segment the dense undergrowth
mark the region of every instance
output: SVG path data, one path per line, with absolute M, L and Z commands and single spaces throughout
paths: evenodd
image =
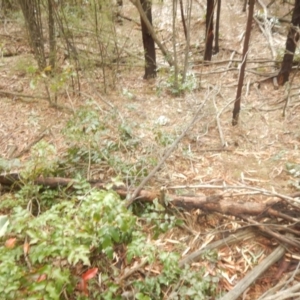
M 136 204 L 129 210 L 125 208 L 124 201 L 107 184 L 107 190 L 99 190 L 92 188 L 86 179 L 88 171 L 95 165 L 101 164 L 108 169 L 113 168 L 119 177 L 111 180 L 114 184 L 124 177 L 137 179 L 145 175 L 145 171 L 126 164 L 126 154 L 133 154 L 139 147 L 129 127 L 120 124 L 113 136 L 107 123 L 96 110 L 87 105 L 78 111 L 69 122 L 64 131 L 68 146 L 65 154 L 58 156 L 54 146 L 42 141 L 32 147 L 30 160 L 23 165 L 15 160 L 14 165 L 19 163 L 23 180 L 20 190 L 3 194 L 0 199 L 1 222 L 0 267 L 0 291 L 2 299 L 165 299 L 207 299 L 216 297 L 218 277 L 204 276 L 206 270 L 179 267 L 179 261 L 184 245 L 180 243 L 170 251 L 159 240 L 160 236 L 182 224 L 179 216 L 168 211 L 157 201 L 146 205 Z M 74 183 L 71 188 L 51 189 L 33 184 L 38 176 L 59 176 L 74 177 Z M 6 162 L 7 172 L 11 166 L 11 162 Z M 119 163 L 118 169 L 115 164 L 116 158 Z M 210 257 L 213 264 L 217 258 Z M 2 161 L 2 167 L 6 164 Z

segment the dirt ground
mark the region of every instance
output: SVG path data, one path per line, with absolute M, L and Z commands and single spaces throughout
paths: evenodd
M 24 163 L 30 156 L 30 146 L 42 138 L 56 147 L 58 155 L 62 154 L 68 146 L 61 132 L 74 111 L 79 109 L 89 99 L 93 99 L 104 113 L 112 108 L 118 113 L 118 123 L 130 124 L 141 146 L 138 151 L 128 154 L 127 158 L 134 161 L 141 157 L 161 159 L 167 147 L 156 142 L 157 132 L 162 132 L 165 138 L 177 137 L 192 119 L 199 106 L 204 104 L 198 119 L 160 170 L 146 187 L 158 191 L 163 185 L 171 194 L 175 191 L 206 194 L 221 193 L 238 201 L 267 201 L 266 197 L 253 192 L 200 188 L 201 185 L 235 186 L 242 185 L 265 189 L 287 195 L 295 191 L 297 180 L 286 171 L 286 163 L 300 164 L 299 150 L 300 144 L 300 134 L 298 121 L 299 107 L 299 75 L 293 78 L 291 94 L 284 118 L 283 109 L 285 103 L 282 99 L 287 92 L 284 86 L 276 90 L 271 80 L 258 82 L 274 72 L 272 56 L 268 42 L 256 22 L 253 22 L 252 34 L 242 97 L 242 107 L 238 126 L 231 126 L 233 103 L 235 98 L 238 78 L 238 63 L 230 60 L 240 60 L 243 46 L 243 38 L 247 15 L 241 12 L 243 2 L 230 0 L 223 2 L 220 31 L 220 52 L 213 56 L 212 63 L 207 65 L 202 64 L 205 8 L 200 2 L 195 2 L 192 21 L 191 46 L 194 61 L 190 65 L 190 70 L 197 78 L 198 88 L 175 98 L 164 85 L 169 72 L 162 71 L 168 66 L 157 48 L 159 69 L 157 79 L 143 80 L 143 61 L 140 26 L 126 20 L 116 26 L 117 33 L 127 38 L 125 48 L 141 60 L 134 65 L 125 67 L 116 75 L 116 82 L 104 93 L 100 69 L 80 74 L 82 96 L 74 95 L 70 84 L 66 84 L 56 101 L 62 108 L 51 107 L 45 99 L 46 93 L 41 83 L 33 90 L 31 83 L 33 75 L 25 71 L 33 58 L 25 36 L 26 32 L 20 16 L 8 18 L 5 22 L 1 21 L 0 34 L 0 90 L 9 93 L 0 95 L 0 158 L 8 159 L 18 157 Z M 262 260 L 273 249 L 263 244 L 263 238 L 250 244 L 240 245 L 220 253 L 226 270 L 223 283 L 230 290 L 250 267 L 242 258 L 245 249 L 256 253 L 264 251 L 257 261 Z M 171 1 L 164 1 L 164 4 L 155 4 L 153 12 L 155 27 L 160 37 L 171 51 L 171 38 L 172 18 Z M 270 286 L 272 275 L 276 271 L 273 266 L 268 274 L 246 293 L 243 299 L 254 299 Z M 191 217 L 189 226 L 194 232 L 201 230 L 202 242 L 207 240 L 215 227 L 207 223 L 199 224 L 195 212 L 189 212 Z M 285 48 L 286 31 L 284 23 L 273 30 L 274 49 L 279 52 Z M 109 179 L 114 171 L 102 168 L 100 173 L 96 166 L 90 177 Z M 122 13 L 139 22 L 139 18 L 132 5 L 125 2 Z M 228 217 L 219 228 L 233 228 L 240 225 L 236 219 Z M 192 251 L 199 246 L 200 241 L 190 237 L 187 247 Z M 184 40 L 178 34 L 178 51 L 184 52 Z M 288 6 L 280 9 L 272 7 L 271 12 L 283 15 Z M 256 7 L 256 14 L 260 13 L 262 8 Z M 154 165 L 144 165 L 150 171 Z

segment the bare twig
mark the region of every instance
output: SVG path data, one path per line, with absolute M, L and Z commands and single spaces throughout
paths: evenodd
M 254 16 L 254 19 L 259 26 L 261 30 L 268 42 L 270 50 L 271 50 L 272 57 L 275 61 L 277 56 L 276 51 L 274 45 L 273 38 L 271 30 L 272 30 L 272 20 L 268 20 L 268 11 L 266 6 L 263 2 L 262 0 L 258 0 L 259 3 L 262 7 L 264 11 L 264 28 L 261 24 L 257 17 Z M 275 89 L 278 89 L 278 86 L 277 77 L 273 77 L 273 82 Z M 274 62 L 274 67 L 276 71 L 276 66 Z
M 285 252 L 285 248 L 281 246 L 278 246 L 274 251 L 257 266 L 253 269 L 237 284 L 235 286 L 232 290 L 228 292 L 225 296 L 220 299 L 222 300 L 233 300 L 238 299 L 243 292 L 260 276 L 272 265 L 276 262 L 283 256 Z M 276 299 L 278 299 L 277 296 Z
M 36 99 L 43 99 L 48 101 L 49 99 L 48 97 L 36 96 L 29 95 L 18 93 L 14 93 L 9 91 L 1 90 L 0 91 L 0 95 L 3 95 L 7 97 L 25 98 Z
M 213 103 L 215 108 L 216 114 L 217 112 L 216 117 L 216 121 L 218 129 L 221 142 L 221 144 L 224 148 L 226 145 L 226 144 L 223 133 L 220 122 L 220 118 L 219 118 L 221 114 L 223 110 L 221 110 L 221 112 L 218 112 L 218 108 L 217 108 L 215 100 L 215 96 L 213 96 Z
M 277 197 L 287 201 L 292 205 L 294 206 L 294 202 L 295 203 L 299 205 L 300 201 L 290 196 L 278 193 L 264 189 L 254 187 L 245 185 L 232 186 L 228 185 L 216 185 L 204 184 L 201 184 L 197 185 L 191 185 L 171 186 L 167 188 L 170 189 L 246 189 L 250 190 L 257 191 L 264 195 Z M 297 207 L 296 205 L 297 209 L 299 209 L 298 205 Z
M 200 116 L 198 116 L 204 105 L 208 99 L 209 93 L 206 98 L 200 106 L 196 112 L 192 120 L 183 131 L 181 135 L 177 138 L 166 152 L 162 159 L 160 161 L 156 166 L 149 174 L 140 184 L 135 190 L 130 198 L 126 204 L 126 207 L 129 207 L 135 200 L 141 190 L 144 186 L 155 174 L 160 168 L 174 150 L 183 137 L 184 137 L 190 128 L 196 121 L 199 117 Z
M 185 257 L 179 262 L 179 266 L 182 267 L 186 264 L 190 264 L 195 261 L 197 260 L 206 252 L 213 249 L 217 249 L 223 247 L 228 246 L 232 244 L 246 240 L 254 237 L 255 235 L 254 231 L 248 230 L 243 230 L 245 231 L 240 231 L 236 233 L 233 233 L 229 236 L 225 238 L 212 243 L 201 249 L 196 251 Z

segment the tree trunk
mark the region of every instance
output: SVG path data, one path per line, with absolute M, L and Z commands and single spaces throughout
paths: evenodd
M 184 31 L 185 37 L 186 41 L 187 39 L 187 31 L 185 18 L 184 14 L 183 1 L 184 0 L 179 0 L 180 6 L 181 17 Z
M 249 0 L 249 10 L 245 37 L 243 51 L 242 64 L 241 62 L 239 77 L 237 91 L 236 97 L 234 105 L 232 123 L 233 126 L 237 125 L 238 123 L 240 108 L 242 90 L 245 70 L 248 52 L 251 29 L 253 17 L 253 15 L 255 0 Z
M 55 67 L 56 57 L 56 47 L 55 28 L 54 13 L 53 9 L 53 5 L 52 0 L 48 0 L 48 16 L 49 36 L 49 51 L 50 49 L 49 58 L 49 63 L 51 67 L 51 71 L 53 71 Z
M 295 0 L 295 5 L 292 16 L 292 22 L 291 20 L 292 26 L 291 25 L 287 36 L 286 45 L 285 55 L 284 55 L 282 64 L 278 76 L 278 85 L 282 85 L 289 80 L 289 75 L 292 68 L 294 53 L 295 53 L 296 45 L 299 39 L 299 34 L 297 31 L 297 26 L 300 26 L 300 0 Z
M 145 61 L 145 72 L 144 79 L 152 78 L 156 77 L 156 59 L 155 44 L 153 39 L 147 28 L 147 27 L 141 16 L 142 34 L 144 51 Z M 152 25 L 152 20 L 151 1 L 149 0 L 141 0 L 141 4 L 144 11 L 151 25 Z
M 41 13 L 41 5 L 40 0 L 19 0 L 19 4 L 22 10 L 25 20 L 29 35 L 30 41 L 31 46 L 34 52 L 35 59 L 37 60 L 38 66 L 41 71 L 46 67 L 46 61 L 44 47 L 44 41 L 42 28 Z
M 207 0 L 206 20 L 206 35 L 204 60 L 210 61 L 212 57 L 213 41 L 214 37 L 213 28 L 213 20 L 214 4 L 214 0 Z
M 215 35 L 215 41 L 214 52 L 215 54 L 219 52 L 219 30 L 220 18 L 221 4 L 221 0 L 217 0 L 217 14 L 216 18 Z

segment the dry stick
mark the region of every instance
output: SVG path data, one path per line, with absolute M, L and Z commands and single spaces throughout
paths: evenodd
M 149 32 L 155 42 L 161 51 L 163 53 L 164 57 L 171 67 L 172 66 L 174 65 L 174 61 L 171 54 L 168 51 L 164 46 L 159 40 L 156 35 L 154 30 L 145 13 L 140 2 L 140 0 L 130 0 L 130 1 L 137 9 Z
M 291 87 L 295 77 L 298 72 L 300 64 L 298 63 L 296 71 L 293 75 L 290 81 L 287 85 L 288 91 L 285 102 L 282 114 L 283 117 L 285 117 L 286 109 L 288 105 L 289 100 L 291 96 Z
M 245 240 L 253 238 L 255 236 L 255 232 L 251 230 L 244 230 L 236 233 L 231 233 L 231 235 L 223 239 L 221 239 L 205 246 L 205 247 L 190 254 L 179 261 L 179 266 L 182 267 L 186 264 L 190 264 L 195 261 L 199 259 L 204 253 L 210 250 L 217 249 L 223 247 L 228 246 L 235 243 L 244 241 Z
M 3 95 L 8 97 L 11 96 L 20 98 L 24 97 L 22 98 L 40 99 L 43 99 L 48 101 L 50 99 L 47 97 L 35 96 L 23 94 L 10 92 L 9 91 L 1 90 L 0 91 L 0 95 Z
M 296 240 L 294 241 L 291 239 L 275 232 L 268 228 L 267 227 L 268 224 L 265 224 L 259 223 L 249 218 L 241 217 L 241 218 L 245 220 L 249 223 L 255 225 L 261 231 L 265 233 L 269 236 L 274 238 L 283 243 L 291 246 L 300 249 L 300 243 Z M 292 237 L 294 239 L 295 239 L 293 235 Z
M 300 299 L 300 292 L 295 293 L 295 291 L 299 291 L 300 286 L 299 282 L 298 284 L 291 287 L 290 288 L 280 292 L 275 295 L 274 295 L 270 297 L 265 298 L 262 300 L 275 300 L 273 299 L 280 300 L 285 300 L 296 299 Z
M 264 189 L 243 185 L 234 186 L 226 185 L 216 185 L 204 184 L 200 184 L 198 185 L 190 185 L 172 186 L 167 188 L 170 189 L 189 189 L 187 188 L 194 189 L 242 189 L 246 189 L 260 192 L 262 194 L 269 196 L 274 196 L 280 198 L 289 202 L 289 204 L 298 209 L 299 209 L 299 206 L 297 206 L 292 202 L 299 204 L 300 204 L 300 201 L 289 196 L 274 192 Z
M 231 66 L 234 60 L 233 61 L 234 54 L 235 56 L 236 51 L 234 50 L 231 55 L 227 66 L 227 69 L 230 69 Z M 241 60 L 239 60 L 237 61 L 241 62 Z M 227 75 L 227 72 L 226 73 Z
M 274 251 L 257 266 L 253 269 L 237 284 L 236 284 L 234 288 L 230 291 L 223 297 L 219 300 L 233 300 L 238 299 L 243 292 L 259 277 L 272 265 L 276 262 L 283 256 L 285 252 L 285 248 L 282 246 L 278 246 Z
M 288 280 L 281 281 L 273 287 L 267 291 L 261 296 L 256 300 L 270 300 L 274 299 L 274 295 L 276 294 L 276 296 L 277 296 L 278 291 L 284 287 L 288 286 L 293 281 L 295 280 L 295 276 L 298 275 L 299 275 L 299 262 L 298 265 L 296 269 Z M 290 290 L 289 289 L 285 289 L 285 292 L 290 292 Z M 298 288 L 300 288 L 300 284 L 298 284 Z M 287 299 L 293 298 L 291 297 L 289 298 L 284 298 Z M 282 293 L 282 291 L 278 293 Z M 277 298 L 275 299 L 280 299 L 278 298 L 276 297 Z
M 118 279 L 117 280 L 118 283 L 124 282 L 124 280 L 133 274 L 141 269 L 144 265 L 148 263 L 148 260 L 147 259 L 143 259 L 140 263 L 134 266 L 130 269 L 129 270 L 125 270 L 124 274 Z
M 184 67 L 182 79 L 182 83 L 184 83 L 186 80 L 186 76 L 188 68 L 189 57 L 190 49 L 190 36 L 191 20 L 192 2 L 192 0 L 188 1 L 187 2 L 187 21 L 188 27 L 184 30 L 187 30 L 186 34 L 186 44 L 184 56 Z M 182 2 L 183 1 L 179 2 L 182 3 Z
M 36 138 L 30 143 L 21 151 L 15 155 L 12 155 L 12 158 L 18 158 L 20 157 L 27 152 L 36 144 L 46 136 L 45 131 L 49 128 L 45 128 L 40 135 Z
M 220 60 L 212 61 L 208 61 L 202 62 L 198 64 L 195 63 L 194 66 L 205 65 L 209 65 L 224 64 L 229 63 L 229 67 L 233 62 L 238 63 L 240 63 L 244 60 L 240 59 L 233 59 L 233 52 L 234 54 L 234 55 L 239 53 L 235 50 L 232 50 L 232 53 L 229 59 Z M 278 61 L 265 58 L 267 59 L 252 59 L 248 61 L 247 60 L 247 64 L 256 63 L 254 64 L 265 63 L 274 63 L 278 62 Z
M 213 96 L 213 103 L 215 108 L 216 114 L 216 121 L 218 129 L 221 142 L 223 148 L 224 146 L 225 148 L 226 144 L 222 130 L 220 122 L 220 118 L 219 118 L 223 110 L 220 112 L 218 112 L 218 111 L 215 100 L 215 96 Z
M 273 59 L 276 60 L 276 55 L 277 57 L 276 51 L 274 45 L 271 29 L 271 20 L 268 20 L 268 13 L 267 8 L 263 2 L 261 1 L 263 0 L 258 0 L 259 4 L 263 7 L 264 13 L 264 27 L 266 28 L 263 28 L 257 17 L 253 17 L 255 21 L 256 21 L 265 37 L 267 39 L 272 56 Z M 275 89 L 278 89 L 279 88 L 278 84 L 277 77 L 278 76 L 273 77 L 273 82 Z M 276 71 L 276 66 L 274 62 L 274 67 Z
M 132 195 L 126 204 L 126 207 L 129 207 L 135 200 L 135 199 L 140 192 L 144 186 L 155 174 L 160 168 L 163 164 L 168 158 L 180 141 L 186 134 L 190 128 L 196 121 L 198 119 L 198 115 L 201 110 L 208 99 L 208 94 L 206 98 L 196 112 L 195 115 L 192 120 L 187 126 L 182 133 L 173 143 L 160 161 L 156 166 L 149 174 L 139 185 L 134 191 Z

